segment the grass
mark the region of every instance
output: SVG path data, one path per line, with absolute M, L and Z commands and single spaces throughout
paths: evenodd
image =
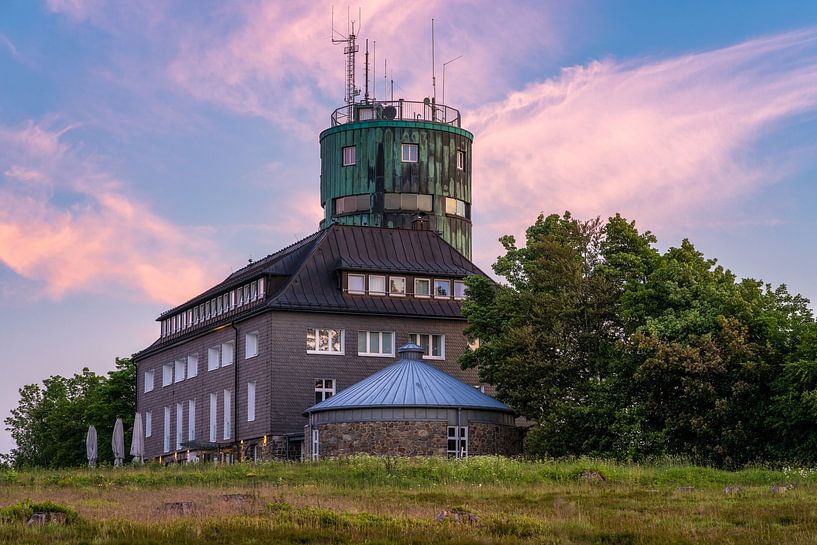
M 0 471 L 0 520 L 0 543 L 197 544 L 211 543 L 402 544 L 496 544 L 537 543 L 572 544 L 817 543 L 817 474 L 809 470 L 754 468 L 731 472 L 667 462 L 645 465 L 630 465 L 591 459 L 534 462 L 493 457 L 478 457 L 462 460 L 357 457 L 314 463 L 267 463 L 255 465 L 155 467 L 90 470 Z M 27 527 L 18 517 L 4 517 L 1 513 L 47 501 L 58 504 L 54 509 L 76 514 L 66 526 Z M 193 501 L 193 512 L 188 515 L 165 512 L 164 502 Z M 606 482 L 585 482 L 578 477 L 585 468 L 602 472 Z M 442 510 L 474 514 L 475 518 L 436 520 Z M 783 493 L 773 494 L 769 486 L 783 483 L 796 485 Z M 725 494 L 725 486 L 741 486 L 737 494 Z M 225 499 L 229 494 L 240 496 L 240 501 Z

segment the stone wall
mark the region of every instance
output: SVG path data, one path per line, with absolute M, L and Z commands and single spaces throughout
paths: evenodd
M 390 422 L 333 423 L 319 425 L 319 457 L 346 456 L 356 454 L 413 456 L 446 456 L 447 448 L 447 421 L 394 421 Z M 311 445 L 308 426 L 305 435 L 307 439 L 304 444 L 306 458 L 311 457 Z
M 523 432 L 522 428 L 487 423 L 471 422 L 468 429 L 469 437 L 469 455 L 496 455 L 513 456 L 521 454 Z

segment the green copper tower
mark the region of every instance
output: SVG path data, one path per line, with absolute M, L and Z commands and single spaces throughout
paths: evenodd
M 320 133 L 321 173 L 321 202 L 325 213 L 320 227 L 335 223 L 393 228 L 424 228 L 439 232 L 445 240 L 470 260 L 472 251 L 471 202 L 472 134 L 461 128 L 461 117 L 456 109 L 435 103 L 433 99 L 417 102 L 402 100 L 379 101 L 366 98 L 362 101 L 350 101 L 331 115 L 331 127 Z

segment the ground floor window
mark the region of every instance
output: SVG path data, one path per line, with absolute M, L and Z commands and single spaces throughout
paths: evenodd
M 336 393 L 335 380 L 333 379 L 315 379 L 315 403 L 319 403 L 331 397 Z
M 448 440 L 447 453 L 449 458 L 464 458 L 468 456 L 468 426 L 448 426 Z

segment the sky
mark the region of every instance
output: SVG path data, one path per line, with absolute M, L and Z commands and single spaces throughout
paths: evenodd
M 345 96 L 343 48 L 330 44 L 332 3 L 312 1 L 0 0 L 0 331 L 5 371 L 0 386 L 0 419 L 18 403 L 17 388 L 55 374 L 70 375 L 86 367 L 102 374 L 113 368 L 115 356 L 127 356 L 149 345 L 160 333 L 155 317 L 245 265 L 317 230 L 320 218 L 318 137 Z M 376 50 L 375 91 L 383 97 L 386 60 L 397 96 L 416 101 L 432 94 L 430 19 L 435 21 L 438 90 L 442 64 L 463 55 L 446 65 L 446 103 L 462 111 L 463 127 L 474 133 L 473 182 L 474 261 L 486 271 L 500 253 L 499 236 L 522 233 L 539 215 L 569 211 L 583 219 L 620 213 L 656 235 L 663 250 L 686 238 L 739 276 L 761 279 L 817 301 L 817 184 L 817 3 L 733 1 L 409 1 L 363 1 L 352 16 Z M 346 29 L 348 9 L 340 4 L 334 7 L 336 28 Z M 0 431 L 0 453 L 14 446 L 9 434 Z

